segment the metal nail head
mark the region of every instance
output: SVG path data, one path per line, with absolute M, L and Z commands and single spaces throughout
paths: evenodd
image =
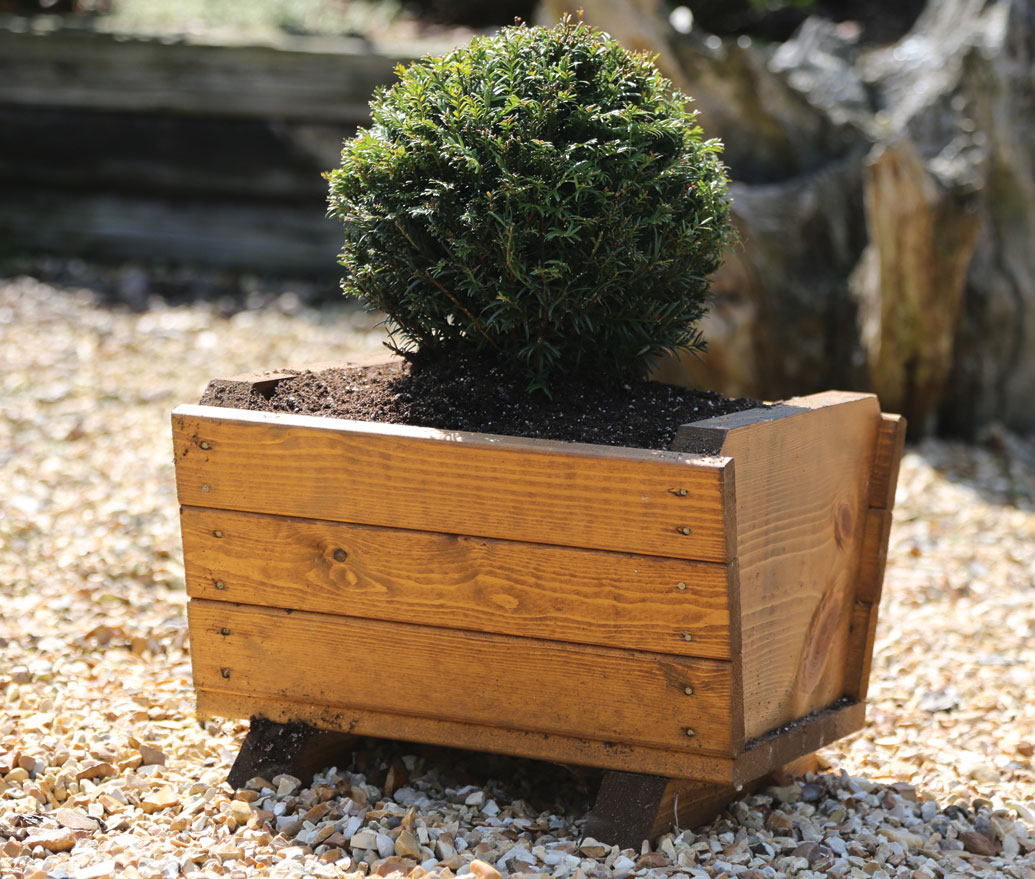
M 212 533 L 214 537 L 218 538 L 222 538 L 224 533 L 220 530 L 214 530 Z
M 214 583 L 216 590 L 225 590 L 226 588 L 225 584 L 222 580 L 218 580 Z
M 678 497 L 686 497 L 688 494 L 688 490 L 684 489 L 679 489 L 671 488 L 668 492 Z
M 684 526 L 676 529 L 678 533 L 679 533 L 685 536 L 688 536 L 692 534 L 692 529 L 688 527 Z
M 689 696 L 693 695 L 694 691 L 692 687 L 688 686 L 684 688 L 684 693 Z
M 206 441 L 202 441 L 200 444 L 200 448 L 204 450 L 208 450 L 211 449 L 211 445 Z
M 677 583 L 677 588 L 681 591 L 686 590 L 687 586 L 688 585 L 684 582 L 681 582 Z
M 686 737 L 690 738 L 695 737 L 696 733 L 694 729 L 688 727 L 683 729 Z
M 227 667 L 220 668 L 220 670 L 222 677 L 228 679 L 231 675 L 231 669 Z
M 345 562 L 347 558 L 347 553 L 344 549 L 340 548 L 336 548 L 333 553 L 333 558 L 338 562 Z
M 682 635 L 683 640 L 688 642 L 693 640 L 693 635 L 689 632 L 683 632 Z
M 208 493 L 210 490 L 210 486 L 207 484 L 203 484 L 201 487 L 201 491 L 204 493 Z

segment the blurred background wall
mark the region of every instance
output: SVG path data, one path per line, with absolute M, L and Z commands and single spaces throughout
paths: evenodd
M 650 51 L 673 82 L 695 98 L 706 134 L 724 140 L 741 245 L 715 277 L 716 302 L 704 329 L 712 344 L 708 357 L 664 362 L 660 377 L 770 399 L 831 387 L 875 389 L 885 409 L 902 412 L 922 431 L 972 435 L 994 422 L 1025 432 L 1035 425 L 1035 0 L 700 0 L 599 0 L 483 3 L 440 0 L 261 0 L 247 4 L 215 0 L 0 0 L 0 259 L 25 253 L 214 266 L 228 270 L 324 277 L 333 297 L 339 230 L 325 218 L 323 172 L 336 164 L 341 141 L 365 121 L 372 88 L 391 81 L 395 63 L 448 48 L 518 17 L 548 23 L 575 9 L 634 49 Z

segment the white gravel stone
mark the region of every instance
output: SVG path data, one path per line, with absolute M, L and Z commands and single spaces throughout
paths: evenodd
M 214 306 L 158 304 L 142 313 L 105 305 L 84 289 L 50 286 L 26 277 L 0 281 L 0 656 L 0 876 L 146 879 L 161 876 L 291 877 L 371 874 L 392 856 L 408 808 L 423 870 L 439 878 L 469 873 L 472 859 L 502 866 L 501 873 L 549 873 L 561 879 L 712 879 L 737 876 L 874 879 L 1035 878 L 1035 738 L 1030 709 L 1035 630 L 1035 442 L 994 431 L 983 446 L 929 440 L 909 450 L 903 462 L 875 650 L 866 729 L 820 752 L 828 769 L 743 799 L 709 825 L 663 836 L 656 849 L 672 867 L 635 866 L 642 853 L 580 846 L 592 793 L 550 767 L 532 798 L 514 777 L 467 776 L 463 787 L 449 780 L 451 762 L 377 746 L 366 775 L 347 766 L 323 772 L 308 786 L 286 777 L 258 781 L 254 801 L 237 800 L 223 781 L 247 728 L 245 722 L 195 717 L 187 643 L 182 558 L 168 441 L 168 413 L 177 403 L 195 401 L 210 377 L 376 350 L 375 318 L 345 307 L 222 314 Z M 410 778 L 389 800 L 378 786 L 392 760 L 401 760 Z M 828 851 L 812 861 L 793 853 L 810 840 Z M 546 808 L 528 805 L 572 788 L 569 800 Z M 328 812 L 317 817 L 318 785 L 330 787 Z M 73 831 L 61 826 L 64 820 L 100 821 Z M 24 845 L 33 838 L 50 841 L 56 852 Z M 997 854 L 973 854 L 980 841 L 979 833 Z M 295 826 L 298 835 L 284 840 L 277 830 Z

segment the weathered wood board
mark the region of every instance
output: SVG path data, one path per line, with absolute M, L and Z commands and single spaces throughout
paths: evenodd
M 298 37 L 258 44 L 222 44 L 120 35 L 59 26 L 49 20 L 0 15 L 0 240 L 8 250 L 80 255 L 101 260 L 142 260 L 326 278 L 333 297 L 341 224 L 326 218 L 326 184 L 321 174 L 338 165 L 342 141 L 369 120 L 368 102 L 375 87 L 392 83 L 396 64 L 445 48 L 434 42 L 375 44 L 362 39 Z

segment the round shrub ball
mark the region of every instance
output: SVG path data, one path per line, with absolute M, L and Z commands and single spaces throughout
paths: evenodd
M 343 289 L 385 313 L 395 349 L 435 355 L 487 355 L 512 367 L 532 388 L 548 389 L 551 377 L 561 373 L 602 383 L 643 375 L 662 352 L 704 347 L 696 325 L 707 307 L 709 273 L 717 268 L 732 240 L 726 178 L 718 140 L 705 140 L 685 97 L 675 91 L 647 57 L 629 53 L 607 35 L 569 18 L 554 28 L 514 26 L 448 54 L 398 68 L 398 83 L 374 94 L 371 125 L 344 144 L 341 167 L 330 173 L 330 214 L 344 221 Z

